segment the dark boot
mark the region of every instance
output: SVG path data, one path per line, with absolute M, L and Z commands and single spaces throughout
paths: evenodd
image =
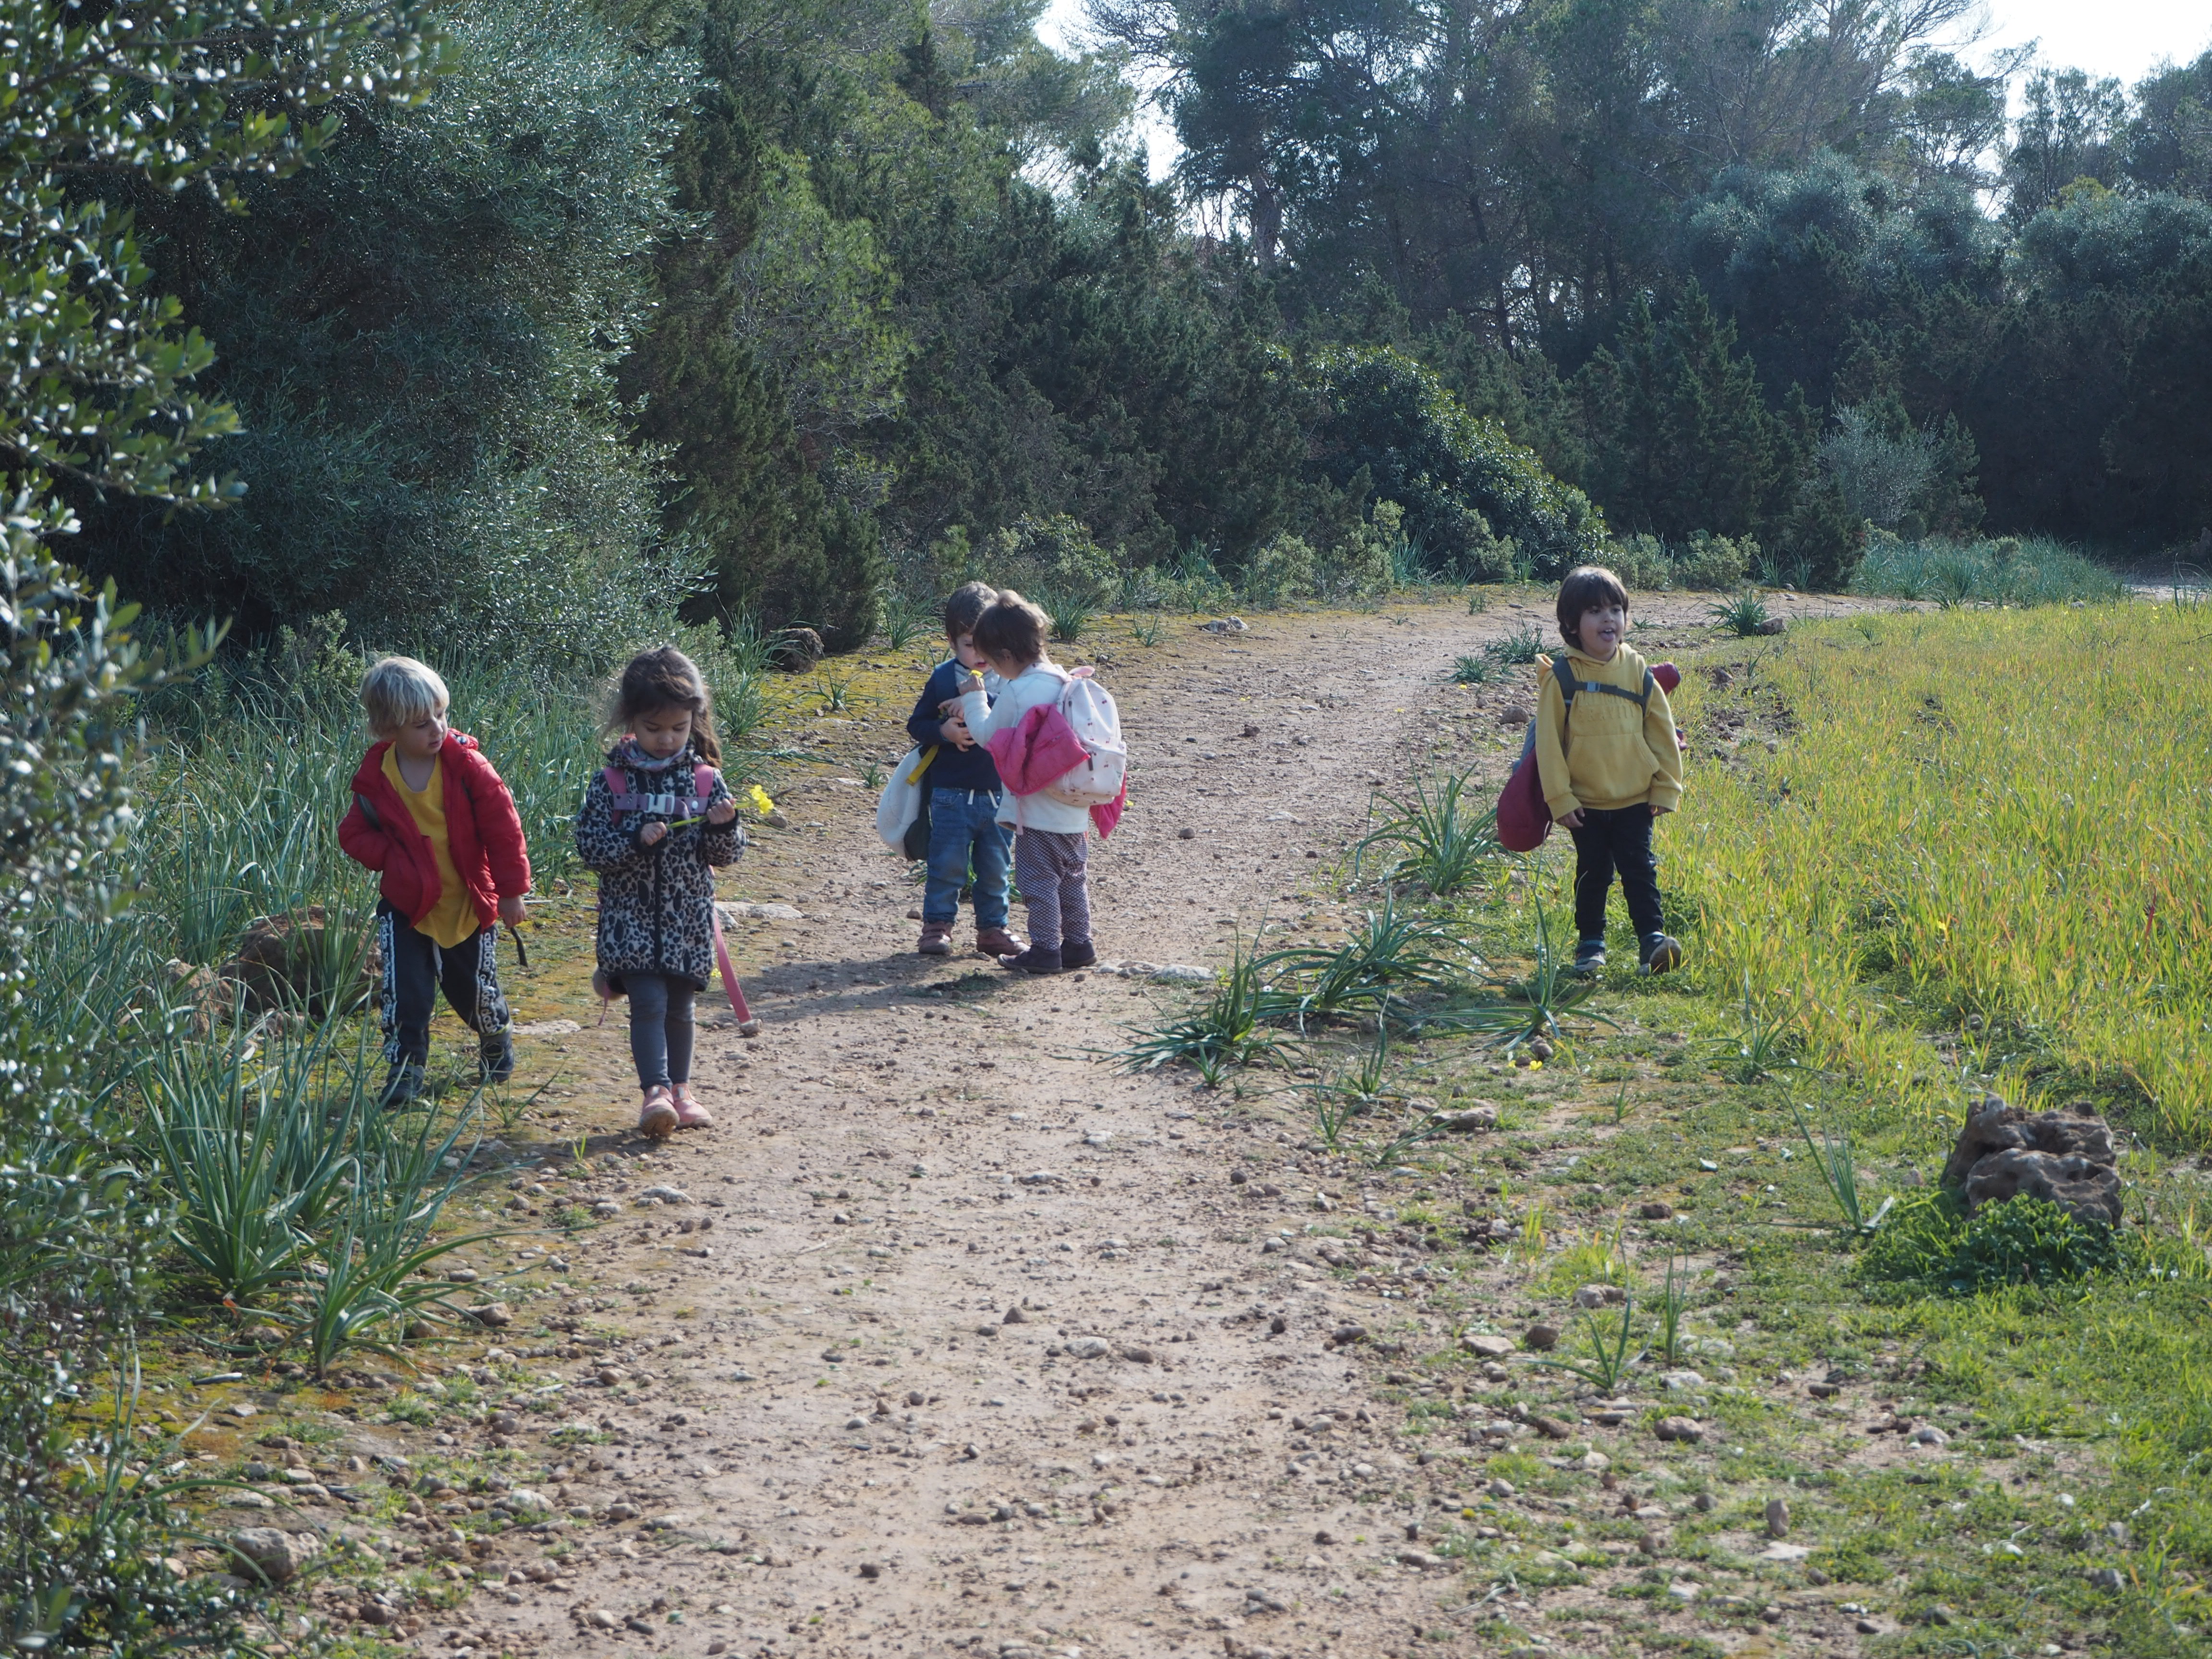
M 380 1105 L 386 1110 L 407 1109 L 416 1104 L 424 1094 L 426 1081 L 424 1066 L 419 1061 L 404 1060 L 392 1066 L 380 1096 Z
M 515 1055 L 511 1033 L 502 1030 L 495 1036 L 480 1039 L 480 1074 L 484 1084 L 504 1085 L 512 1078 L 515 1066 Z
M 1091 967 L 1097 960 L 1094 943 L 1088 939 L 1064 941 L 1060 952 L 1061 967 L 1067 971 Z
M 1010 969 L 1036 975 L 1054 975 L 1063 971 L 1062 952 L 1057 949 L 1044 949 L 1034 945 L 1019 955 L 1000 958 L 1001 965 Z

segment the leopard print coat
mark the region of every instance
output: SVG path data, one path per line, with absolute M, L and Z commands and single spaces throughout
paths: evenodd
M 640 847 L 638 835 L 649 818 L 641 811 L 614 815 L 613 796 L 603 771 L 592 775 L 575 828 L 579 860 L 599 877 L 597 964 L 617 981 L 626 973 L 654 973 L 689 981 L 696 991 L 704 989 L 714 970 L 714 867 L 733 863 L 746 844 L 738 822 L 718 826 L 699 822 L 674 830 L 651 848 Z M 624 772 L 626 794 L 667 792 L 684 800 L 696 799 L 692 755 L 687 748 L 667 768 L 645 770 L 635 763 L 644 757 L 626 744 L 609 756 L 608 763 Z M 724 781 L 717 776 L 708 806 L 733 799 Z

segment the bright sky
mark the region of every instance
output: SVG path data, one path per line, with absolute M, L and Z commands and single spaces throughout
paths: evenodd
M 2079 68 L 2097 76 L 2117 77 L 2130 86 L 2163 58 L 2184 64 L 2212 46 L 2212 14 L 2200 0 L 1987 0 L 1988 33 L 1978 50 L 1982 52 L 2039 40 L 2039 61 L 2053 68 Z
M 2039 43 L 2038 63 L 2056 68 L 2078 68 L 2131 85 L 2163 59 L 2186 64 L 2212 46 L 2212 15 L 2203 0 L 1986 0 L 1985 33 L 1966 55 L 1979 61 L 1993 52 L 2034 40 Z M 1084 0 L 1054 0 L 1039 23 L 1039 36 L 1058 51 L 1073 51 L 1081 31 Z M 1161 177 L 1173 163 L 1174 136 L 1154 111 L 1139 111 L 1139 132 L 1148 144 L 1152 173 Z

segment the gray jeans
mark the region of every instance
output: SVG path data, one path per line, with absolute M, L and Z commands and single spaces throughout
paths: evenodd
M 625 973 L 621 979 L 630 1005 L 630 1047 L 641 1089 L 689 1082 L 696 1035 L 692 1005 L 696 993 L 689 981 L 656 974 Z

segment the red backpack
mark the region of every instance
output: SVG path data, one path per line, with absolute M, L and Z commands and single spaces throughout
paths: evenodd
M 1536 720 L 1532 718 L 1526 729 L 1522 753 L 1498 798 L 1496 816 L 1499 842 L 1508 851 L 1528 853 L 1542 844 L 1554 823 L 1543 793 L 1534 749 Z M 1680 684 L 1680 672 L 1671 662 L 1648 667 L 1641 690 L 1632 692 L 1608 683 L 1581 681 L 1571 672 L 1568 654 L 1562 653 L 1553 659 L 1553 677 L 1564 697 L 1562 744 L 1574 697 L 1580 691 L 1611 695 L 1638 702 L 1639 708 L 1647 708 L 1654 684 L 1670 693 Z

